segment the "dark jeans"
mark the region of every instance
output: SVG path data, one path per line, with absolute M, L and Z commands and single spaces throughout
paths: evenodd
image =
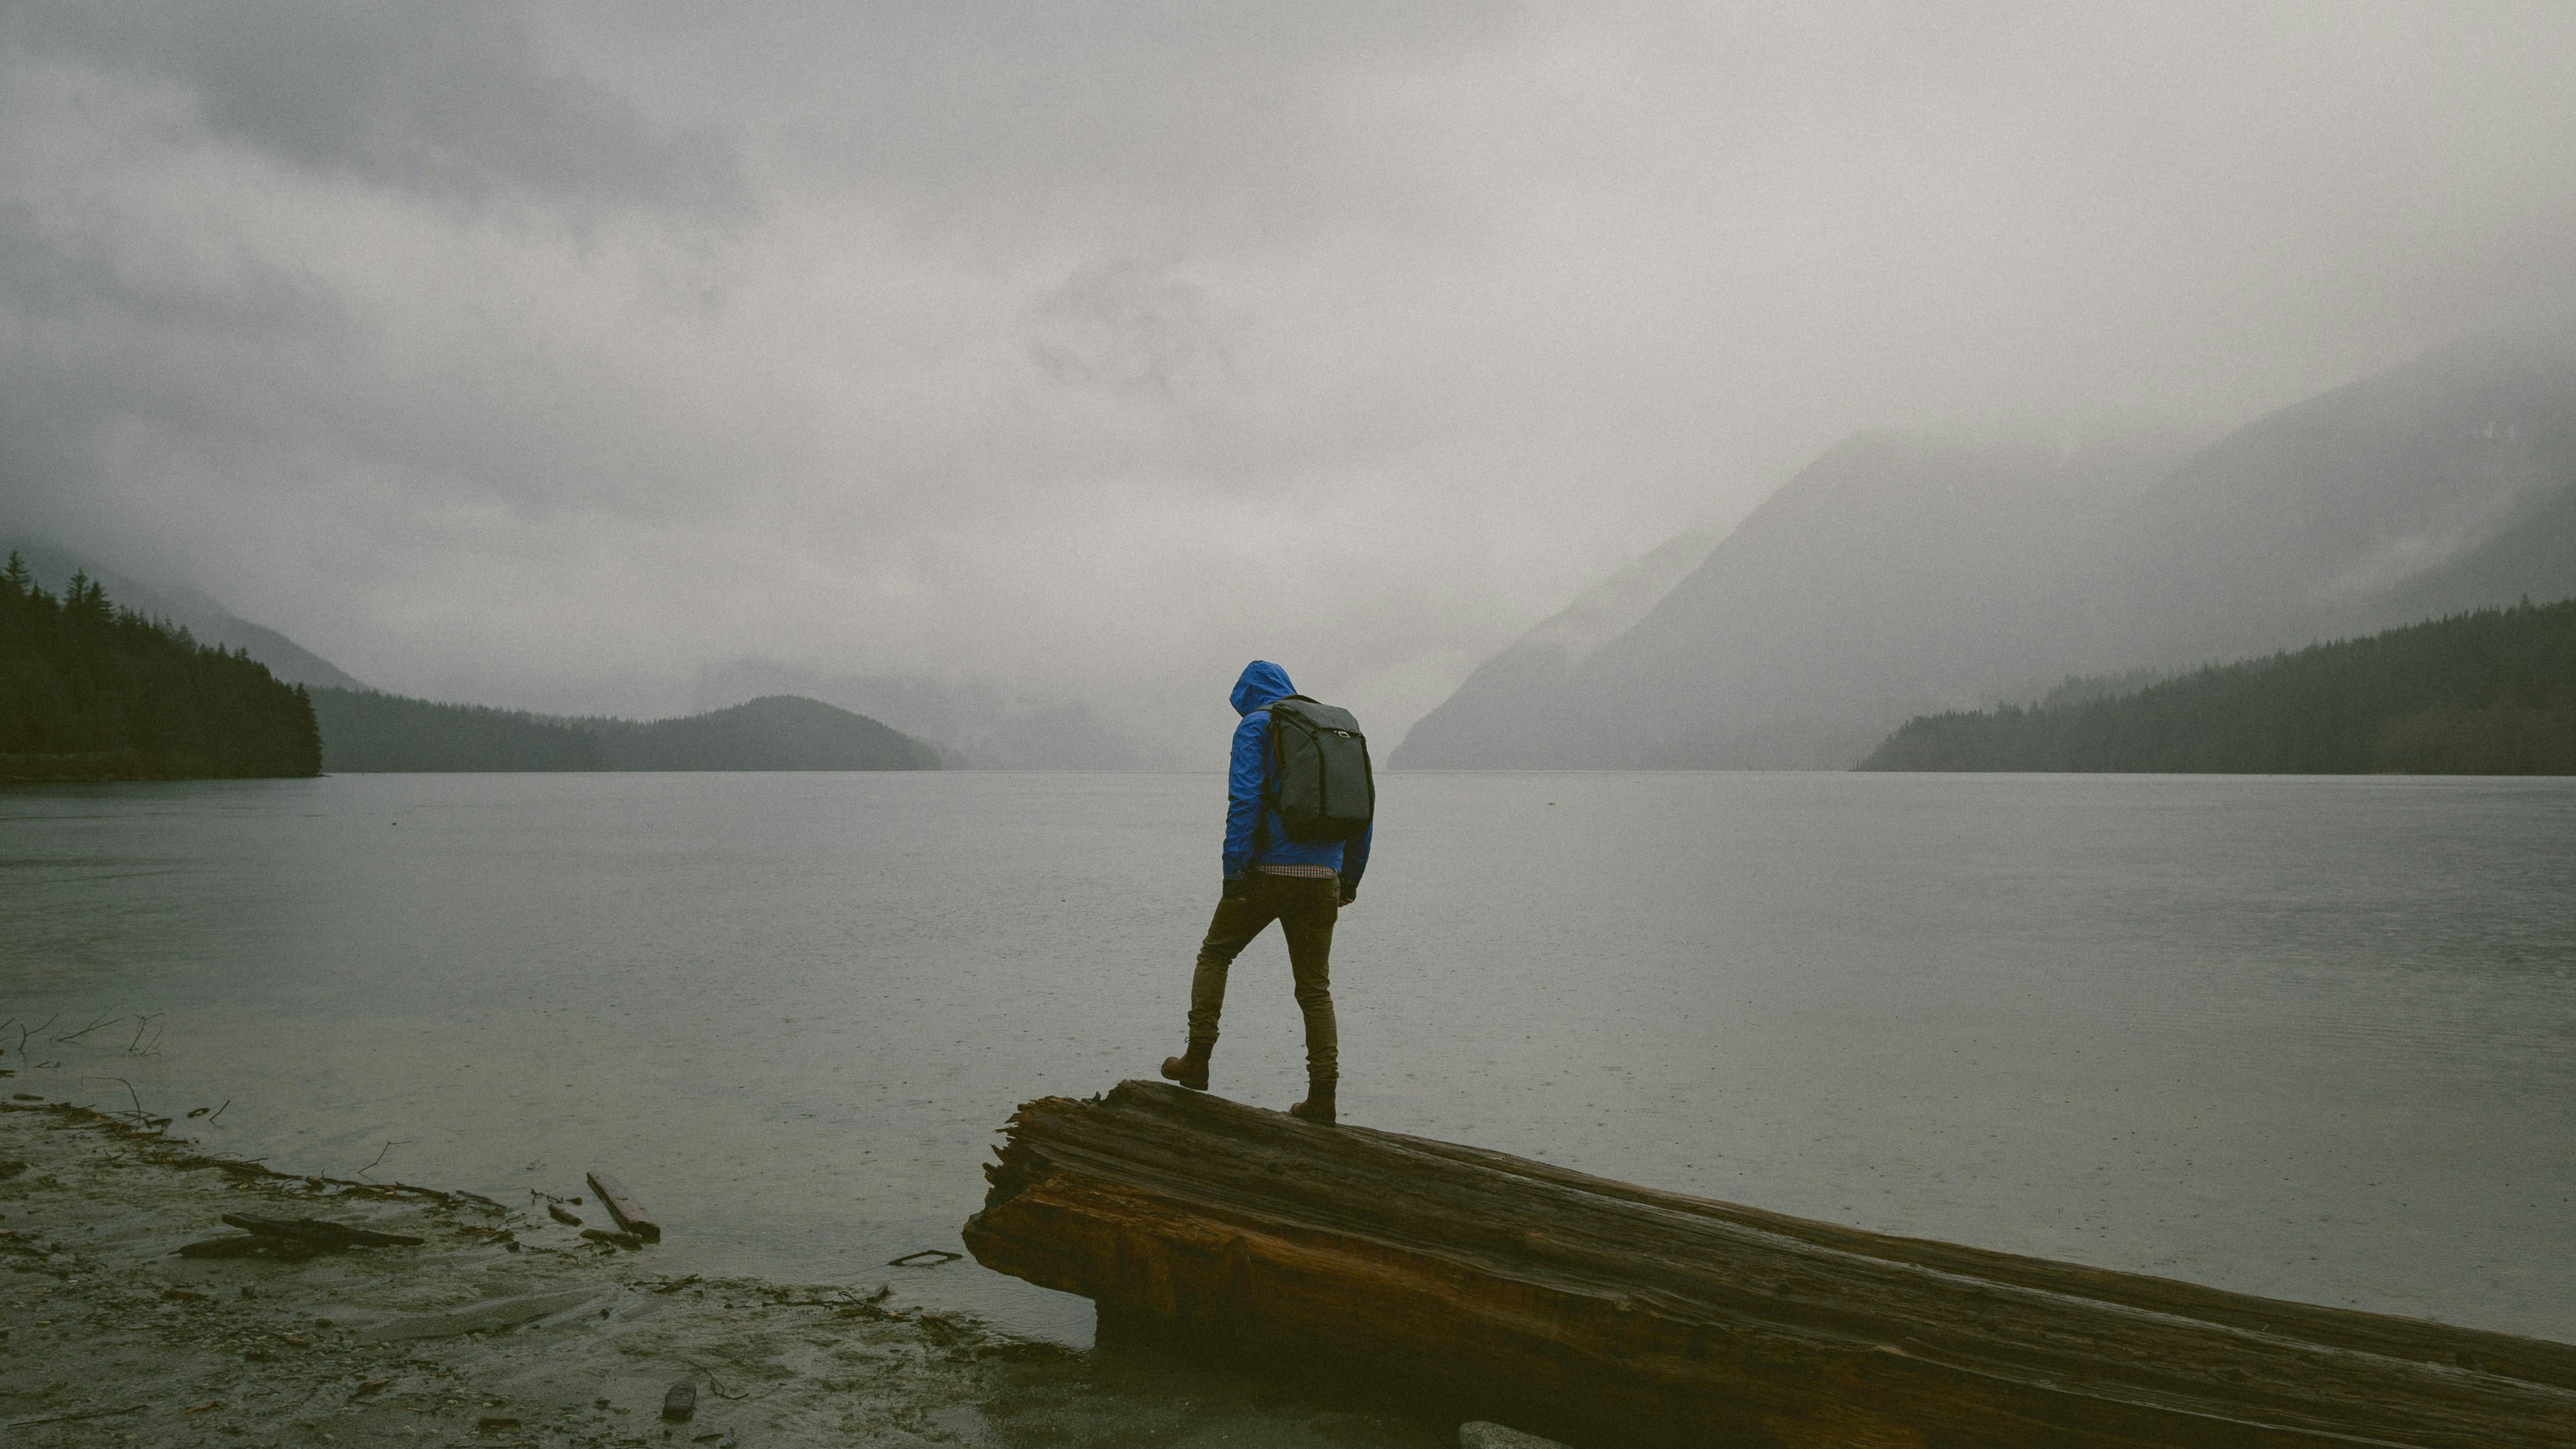
M 1231 963 L 1254 938 L 1274 920 L 1279 922 L 1288 947 L 1296 1000 L 1304 1017 L 1309 1078 L 1316 1081 L 1338 1080 L 1337 1030 L 1329 979 L 1329 953 L 1341 890 L 1337 879 L 1268 875 L 1255 871 L 1243 895 L 1220 900 L 1197 958 L 1190 996 L 1189 1034 L 1192 1039 L 1215 1040 Z

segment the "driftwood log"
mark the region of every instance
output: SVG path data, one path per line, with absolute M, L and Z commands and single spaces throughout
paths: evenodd
M 1038 1099 L 1013 1116 L 984 1208 L 965 1224 L 965 1243 L 985 1266 L 1096 1300 L 1109 1324 L 1163 1325 L 1179 1340 L 1365 1376 L 1459 1415 L 1493 1418 L 1588 1446 L 1640 1443 L 1886 1449 L 2401 1446 L 2423 1449 L 2563 1449 L 2576 1444 L 2576 1346 L 2229 1293 L 2162 1279 L 1866 1232 L 1613 1182 L 1474 1148 L 1349 1126 L 1325 1127 L 1160 1084 L 1130 1081 L 1094 1100 Z

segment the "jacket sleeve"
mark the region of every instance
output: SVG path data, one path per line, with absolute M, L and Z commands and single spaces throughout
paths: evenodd
M 1262 811 L 1267 769 L 1267 711 L 1256 711 L 1243 717 L 1232 739 L 1229 772 L 1229 797 L 1222 854 L 1222 875 L 1229 880 L 1247 876 L 1253 864 L 1254 841 Z
M 1340 891 L 1344 897 L 1354 896 L 1369 859 L 1374 828 L 1373 823 L 1345 844 L 1343 865 L 1340 874 Z

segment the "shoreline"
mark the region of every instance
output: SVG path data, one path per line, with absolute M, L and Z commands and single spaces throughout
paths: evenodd
M 654 1247 L 627 1248 L 580 1237 L 583 1226 L 614 1228 L 596 1201 L 558 1203 L 585 1225 L 555 1221 L 543 1196 L 524 1209 L 469 1192 L 296 1175 L 199 1151 L 152 1117 L 0 1094 L 0 1345 L 0 1431 L 30 1449 L 101 1445 L 636 1446 L 1200 1444 L 1433 1446 L 1451 1441 L 1419 1421 L 1298 1394 L 1254 1377 L 1128 1347 L 1084 1352 L 1004 1333 L 970 1316 L 903 1301 L 886 1282 L 803 1283 L 658 1271 Z M 233 1235 L 223 1217 L 316 1219 L 420 1241 L 300 1257 L 177 1257 L 181 1245 Z M 686 1381 L 695 1401 L 686 1418 L 664 1419 L 665 1395 Z
M 591 1445 L 654 1443 L 969 1442 L 1001 1368 L 1045 1368 L 1072 1360 L 1070 1350 L 1009 1338 L 965 1317 L 890 1303 L 891 1290 L 657 1274 L 644 1251 L 581 1240 L 574 1229 L 471 1193 L 299 1176 L 196 1152 L 147 1125 L 69 1103 L 0 1102 L 0 1255 L 17 1305 L 0 1330 L 0 1425 L 23 1444 L 441 1443 Z M 298 1260 L 175 1257 L 178 1245 L 228 1234 L 224 1214 L 321 1219 L 420 1239 L 419 1245 L 328 1252 Z M 696 1404 L 686 1419 L 663 1420 L 665 1393 L 687 1380 Z

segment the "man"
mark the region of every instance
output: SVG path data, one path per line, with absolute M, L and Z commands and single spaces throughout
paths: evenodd
M 1329 948 L 1339 909 L 1352 904 L 1369 856 L 1370 829 L 1348 840 L 1301 843 L 1289 840 L 1280 817 L 1268 804 L 1275 764 L 1270 747 L 1270 706 L 1296 692 L 1280 666 L 1257 659 L 1244 669 L 1230 696 L 1241 720 L 1232 737 L 1221 897 L 1196 962 L 1191 991 L 1186 1055 L 1165 1059 L 1162 1076 L 1192 1090 L 1206 1090 L 1229 968 L 1241 951 L 1274 920 L 1279 922 L 1288 946 L 1296 1000 L 1304 1017 L 1309 1083 L 1308 1097 L 1289 1108 L 1301 1120 L 1334 1122 L 1338 1077 L 1337 1030 L 1329 986 Z

